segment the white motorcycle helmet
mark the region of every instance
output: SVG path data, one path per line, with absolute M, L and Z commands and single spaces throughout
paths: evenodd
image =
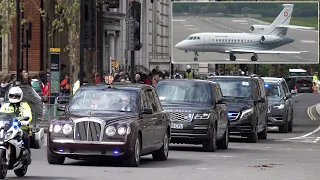
M 13 103 L 18 103 L 22 101 L 23 97 L 23 92 L 21 88 L 19 87 L 14 87 L 10 88 L 8 95 L 9 102 L 15 104 Z

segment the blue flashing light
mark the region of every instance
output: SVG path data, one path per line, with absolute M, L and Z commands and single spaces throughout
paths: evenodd
M 112 152 L 115 154 L 119 154 L 119 152 L 115 150 L 115 151 Z
M 19 127 L 19 121 L 18 120 L 14 120 L 12 124 L 13 127 L 15 128 Z
M 77 136 L 79 137 L 80 135 L 78 132 Z
M 265 84 L 265 87 L 268 88 L 270 86 L 267 84 Z
M 228 116 L 232 116 L 232 113 L 228 113 Z
M 63 149 L 59 149 L 59 152 L 63 152 L 64 150 Z
M 101 134 L 96 134 L 97 137 L 101 136 L 99 135 Z

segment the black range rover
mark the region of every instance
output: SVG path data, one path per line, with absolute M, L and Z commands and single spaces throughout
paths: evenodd
M 210 81 L 192 80 L 165 80 L 159 82 L 156 87 L 157 92 L 162 105 L 165 111 L 169 112 L 171 123 L 171 142 L 174 143 L 197 144 L 202 144 L 206 151 L 215 151 L 216 148 L 223 149 L 227 149 L 229 141 L 229 119 L 227 115 L 227 106 L 223 103 L 221 90 L 219 84 Z
M 228 108 L 228 115 L 230 119 L 230 135 L 234 135 L 238 136 L 247 137 L 248 142 L 256 143 L 258 140 L 258 138 L 263 139 L 267 139 L 267 112 L 268 106 L 264 84 L 263 79 L 259 77 L 249 76 L 217 76 L 209 78 L 209 80 L 219 83 Z

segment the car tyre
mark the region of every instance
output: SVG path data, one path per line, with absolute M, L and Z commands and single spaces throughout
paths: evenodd
M 285 120 L 286 120 L 285 123 L 280 126 L 279 127 L 279 132 L 284 133 L 288 133 L 289 129 L 289 121 L 288 123 L 289 119 L 288 114 L 287 112 L 287 116 Z
M 15 175 L 18 177 L 24 177 L 26 174 L 28 169 L 28 165 L 23 165 L 21 168 L 14 170 Z
M 209 152 L 215 152 L 217 148 L 217 134 L 216 127 L 214 124 L 213 127 L 211 129 L 210 138 L 209 136 L 209 141 L 204 143 L 203 144 L 204 151 Z
M 131 167 L 138 167 L 140 165 L 141 151 L 141 139 L 139 135 L 137 135 L 134 142 L 134 148 L 133 152 L 131 152 L 125 162 L 126 164 L 126 166 Z
M 291 132 L 292 132 L 293 128 L 293 110 L 292 110 L 289 123 L 288 126 L 288 131 Z
M 222 139 L 220 140 L 218 140 L 217 144 L 217 148 L 220 149 L 228 149 L 229 139 L 230 135 L 229 130 L 229 125 L 228 123 L 228 127 L 227 127 Z
M 247 142 L 252 143 L 257 143 L 258 141 L 258 130 L 257 123 L 254 128 L 254 130 L 247 138 Z
M 51 154 L 48 152 L 47 153 L 47 162 L 50 164 L 60 165 L 64 164 L 65 158 L 66 157 L 55 156 Z
M 267 122 L 266 120 L 265 125 L 263 131 L 258 134 L 258 138 L 261 139 L 267 139 L 268 129 Z
M 163 146 L 158 150 L 152 154 L 154 160 L 159 161 L 166 161 L 168 159 L 169 151 L 169 141 L 168 132 L 166 132 L 163 139 Z

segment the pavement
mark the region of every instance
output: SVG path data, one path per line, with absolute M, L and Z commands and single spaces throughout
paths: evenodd
M 169 159 L 164 162 L 160 162 L 152 161 L 151 156 L 146 156 L 142 158 L 141 166 L 137 168 L 130 168 L 118 166 L 116 163 L 107 161 L 77 161 L 68 159 L 64 165 L 49 165 L 46 160 L 46 148 L 36 150 L 32 150 L 32 163 L 29 168 L 25 179 L 40 180 L 103 180 L 125 179 L 140 180 L 198 180 L 209 179 L 228 180 L 232 179 L 243 180 L 276 180 L 280 179 L 285 180 L 318 180 L 320 175 L 320 169 L 319 165 L 320 159 L 320 134 L 319 130 L 320 122 L 320 117 L 317 111 L 318 106 L 313 106 L 319 103 L 320 94 L 298 94 L 293 96 L 294 104 L 294 121 L 293 132 L 285 133 L 272 132 L 271 127 L 267 140 L 259 140 L 258 143 L 247 143 L 241 139 L 231 139 L 228 150 L 219 150 L 215 152 L 203 152 L 201 146 L 189 145 L 171 145 Z M 8 179 L 16 178 L 12 171 L 8 171 Z
M 173 46 L 186 38 L 193 33 L 206 32 L 241 33 L 245 32 L 250 33 L 250 26 L 254 24 L 259 25 L 270 24 L 251 18 L 235 18 L 213 17 L 186 17 L 181 16 L 177 17 L 173 17 Z M 296 39 L 293 43 L 278 48 L 275 50 L 292 51 L 309 51 L 308 53 L 294 54 L 258 54 L 259 58 L 257 62 L 260 64 L 272 64 L 276 63 L 289 64 L 318 64 L 318 31 L 314 30 L 293 30 L 289 29 L 287 35 Z M 198 52 L 199 55 L 197 63 L 209 63 L 232 64 L 238 63 L 243 65 L 247 62 L 252 62 L 250 59 L 253 54 L 246 54 L 242 55 L 236 54 L 237 60 L 234 62 L 229 60 L 229 54 L 224 54 L 212 52 L 205 52 L 207 53 Z M 194 63 L 194 52 L 189 52 L 185 53 L 184 51 L 177 49 L 173 47 L 173 53 L 172 58 L 175 64 L 186 64 Z

